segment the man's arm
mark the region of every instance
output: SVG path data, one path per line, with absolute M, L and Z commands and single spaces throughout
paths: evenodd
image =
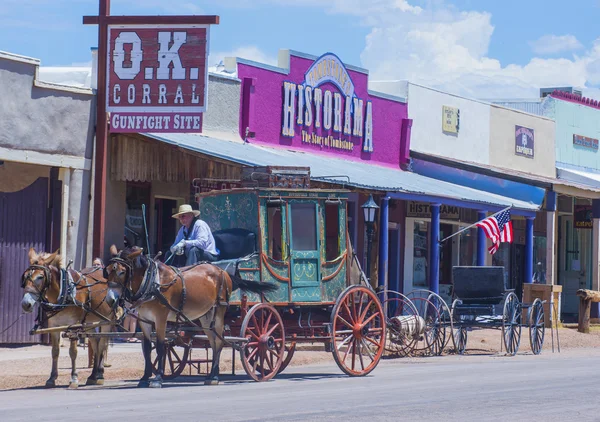
M 202 220 L 197 220 L 194 226 L 191 234 L 186 242 L 186 247 L 190 248 L 192 247 L 196 247 L 203 250 L 206 248 L 209 238 L 208 232 L 209 228 L 206 224 L 202 224 Z
M 171 247 L 171 249 L 175 247 L 183 238 L 183 228 L 184 227 L 180 228 L 178 232 L 174 242 Z

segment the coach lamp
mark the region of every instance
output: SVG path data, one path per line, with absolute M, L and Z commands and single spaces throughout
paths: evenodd
M 379 207 L 373 199 L 372 194 L 370 194 L 368 200 L 361 206 L 363 210 L 367 233 L 367 257 L 366 274 L 370 283 L 371 271 L 371 255 L 372 245 L 374 230 L 374 225 L 376 217 L 376 213 Z

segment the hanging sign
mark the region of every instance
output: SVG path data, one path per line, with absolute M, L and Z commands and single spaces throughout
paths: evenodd
M 534 130 L 524 127 L 516 125 L 515 128 L 515 154 L 523 156 L 529 158 L 534 158 Z
M 442 115 L 442 128 L 443 132 L 454 134 L 458 134 L 459 130 L 460 122 L 460 111 L 458 108 L 446 106 L 443 106 Z
M 110 114 L 109 122 L 111 132 L 116 133 L 139 132 L 201 132 L 201 113 L 206 112 L 207 88 L 207 65 L 209 25 L 171 25 L 115 26 L 109 25 L 108 30 L 107 83 L 106 90 L 106 109 Z
M 407 217 L 427 218 L 431 218 L 430 204 L 412 201 L 407 201 Z M 455 206 L 445 205 L 440 205 L 440 218 L 447 220 L 458 220 L 460 217 L 460 211 L 459 207 Z
M 590 150 L 597 151 L 598 151 L 599 147 L 599 140 L 597 139 L 587 137 L 579 135 L 574 134 L 573 137 L 573 145 L 576 145 Z
M 592 210 L 592 205 L 574 205 L 574 228 L 593 229 Z

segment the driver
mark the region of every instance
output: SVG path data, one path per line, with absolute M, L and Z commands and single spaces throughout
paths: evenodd
M 189 204 L 184 204 L 179 207 L 179 211 L 171 217 L 179 220 L 182 225 L 173 244 L 170 248 L 171 253 L 176 254 L 174 266 L 189 266 L 201 261 L 213 262 L 218 260 L 219 253 L 216 247 L 215 241 L 209 226 L 202 220 L 198 218 L 200 212 L 197 210 L 193 210 Z

